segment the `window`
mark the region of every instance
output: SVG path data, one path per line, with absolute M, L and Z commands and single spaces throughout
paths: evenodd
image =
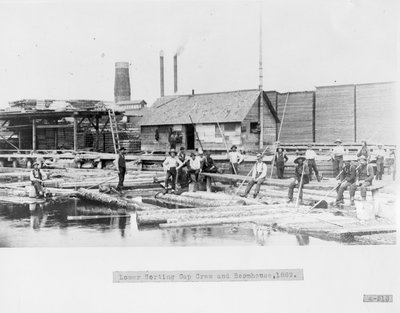
M 225 132 L 235 132 L 236 130 L 236 123 L 227 123 L 223 124 L 224 133 Z
M 260 131 L 260 126 L 259 122 L 251 122 L 250 125 L 250 132 L 253 133 L 259 133 Z

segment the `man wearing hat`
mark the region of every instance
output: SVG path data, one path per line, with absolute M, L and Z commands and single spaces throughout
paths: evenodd
M 288 160 L 288 158 L 286 154 L 282 149 L 283 148 L 278 147 L 275 156 L 275 160 L 277 171 L 277 175 L 279 179 L 283 179 L 284 175 L 285 164 Z
M 231 148 L 230 152 L 227 154 L 227 158 L 230 160 L 230 164 L 231 174 L 237 174 L 238 172 L 239 165 L 243 162 L 244 158 L 241 153 L 237 151 L 237 146 L 235 145 L 234 144 Z
M 176 185 L 177 172 L 183 165 L 183 164 L 179 159 L 174 148 L 171 148 L 169 152 L 169 156 L 165 159 L 163 163 L 163 167 L 166 172 L 165 185 L 165 189 L 167 192 L 168 188 L 168 184 L 170 177 L 171 179 L 171 184 L 172 190 L 174 193 Z
M 351 160 L 348 156 L 347 158 L 344 158 L 344 166 L 342 172 L 340 176 L 339 185 L 337 191 L 337 196 L 336 201 L 334 205 L 336 206 L 340 204 L 344 204 L 344 199 L 343 195 L 345 190 L 349 187 L 354 184 L 356 177 L 356 169 L 355 165 L 352 164 Z
M 373 167 L 371 164 L 367 164 L 367 160 L 365 156 L 361 156 L 359 159 L 359 166 L 357 167 L 356 174 L 356 182 L 350 186 L 350 195 L 351 205 L 354 205 L 354 199 L 355 193 L 358 187 L 360 187 L 361 196 L 363 201 L 366 201 L 366 197 L 367 187 L 371 185 L 374 177 L 374 172 Z
M 125 176 L 126 172 L 126 162 L 125 158 L 126 150 L 124 147 L 120 147 L 119 150 L 119 152 L 117 158 L 117 166 L 118 170 L 119 182 L 116 189 L 120 191 L 121 189 L 122 191 Z
M 303 193 L 303 187 L 304 185 L 309 183 L 309 169 L 307 163 L 304 161 L 306 160 L 304 156 L 298 156 L 293 162 L 297 164 L 295 168 L 295 176 L 292 182 L 290 183 L 288 193 L 288 203 L 292 202 L 293 198 L 294 188 L 297 187 L 299 188 L 299 197 L 300 203 L 302 203 Z
M 309 176 L 310 182 L 312 179 L 312 171 L 314 170 L 316 177 L 318 182 L 320 182 L 319 172 L 318 171 L 316 163 L 316 159 L 317 155 L 313 149 L 312 148 L 312 144 L 308 144 L 308 148 L 305 153 L 305 155 L 309 169 Z
M 378 148 L 374 153 L 376 157 L 376 180 L 382 180 L 382 178 L 384 171 L 384 161 L 386 152 L 385 151 L 383 148 L 382 144 L 378 144 L 377 147 Z
M 240 195 L 243 197 L 247 197 L 253 186 L 256 184 L 256 188 L 253 197 L 256 198 L 260 190 L 261 185 L 265 180 L 267 173 L 267 165 L 263 162 L 263 158 L 261 153 L 256 154 L 256 162 L 252 170 L 252 180 L 249 182 L 243 195 Z
M 363 155 L 367 158 L 368 161 L 370 157 L 368 146 L 366 140 L 363 140 L 362 142 L 361 140 L 362 146 L 358 151 L 357 153 L 357 157 L 359 157 Z
M 343 167 L 343 156 L 345 152 L 343 147 L 342 142 L 340 139 L 336 139 L 334 143 L 337 145 L 333 148 L 331 155 L 331 158 L 333 162 L 333 166 L 334 176 L 337 177 Z
M 39 163 L 41 162 L 35 161 L 33 164 L 34 168 L 31 172 L 30 175 L 30 179 L 31 183 L 34 187 L 36 192 L 36 197 L 39 198 L 43 198 L 44 196 L 43 181 L 43 177 L 41 172 L 39 168 Z

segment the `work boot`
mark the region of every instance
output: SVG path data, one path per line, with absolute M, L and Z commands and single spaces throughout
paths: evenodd
M 254 194 L 253 196 L 254 200 L 257 196 L 257 194 Z
M 240 198 L 241 197 L 247 198 L 247 194 L 240 194 Z
M 293 202 L 293 199 L 288 199 L 286 203 L 288 203 L 288 204 Z

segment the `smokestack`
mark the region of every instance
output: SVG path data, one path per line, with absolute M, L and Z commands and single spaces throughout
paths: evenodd
M 161 97 L 164 97 L 164 53 L 161 49 L 160 54 L 160 93 Z
M 177 93 L 178 89 L 178 84 L 177 79 L 178 81 L 177 65 L 177 56 L 179 55 L 175 54 L 174 57 L 174 93 Z
M 130 101 L 131 99 L 130 79 L 129 76 L 129 62 L 116 62 L 115 65 L 115 72 L 114 95 L 114 99 L 116 103 L 117 103 L 121 101 Z

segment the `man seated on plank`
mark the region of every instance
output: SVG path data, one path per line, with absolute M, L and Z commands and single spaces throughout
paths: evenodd
M 350 197 L 351 205 L 354 205 L 354 199 L 355 193 L 358 187 L 360 187 L 360 191 L 362 199 L 365 202 L 366 198 L 367 187 L 372 185 L 372 183 L 374 176 L 374 172 L 373 167 L 372 165 L 367 163 L 367 159 L 366 157 L 362 155 L 359 159 L 359 165 L 356 172 L 356 182 L 350 186 Z
M 34 167 L 30 174 L 30 179 L 31 183 L 34 187 L 36 192 L 36 198 L 42 198 L 44 197 L 43 178 L 42 174 L 39 168 L 39 162 L 37 161 L 35 161 L 33 165 Z
M 345 190 L 353 184 L 354 184 L 356 177 L 356 169 L 355 165 L 353 165 L 350 159 L 351 158 L 344 158 L 344 166 L 342 170 L 342 172 L 340 176 L 340 179 L 338 179 L 339 185 L 338 184 L 336 203 L 335 201 L 334 206 L 337 206 L 341 204 L 344 204 L 344 199 L 343 194 Z
M 248 184 L 246 188 L 245 193 L 240 196 L 245 197 L 247 197 L 253 186 L 256 184 L 256 188 L 253 197 L 256 198 L 260 190 L 261 185 L 265 180 L 267 173 L 267 165 L 263 162 L 263 158 L 261 153 L 256 154 L 256 162 L 252 170 L 252 179 Z
M 189 159 L 186 163 L 188 168 L 188 172 L 190 176 L 191 182 L 195 183 L 194 184 L 194 191 L 198 190 L 197 189 L 198 178 L 200 170 L 201 162 L 201 158 L 197 156 L 196 155 L 196 154 L 192 152 Z
M 304 161 L 306 160 L 304 156 L 298 156 L 294 161 L 297 165 L 295 168 L 295 176 L 291 183 L 290 182 L 288 193 L 288 199 L 287 203 L 293 202 L 293 198 L 294 188 L 297 187 L 299 188 L 299 198 L 300 204 L 302 204 L 303 194 L 303 187 L 304 185 L 309 183 L 309 169 L 307 163 Z

